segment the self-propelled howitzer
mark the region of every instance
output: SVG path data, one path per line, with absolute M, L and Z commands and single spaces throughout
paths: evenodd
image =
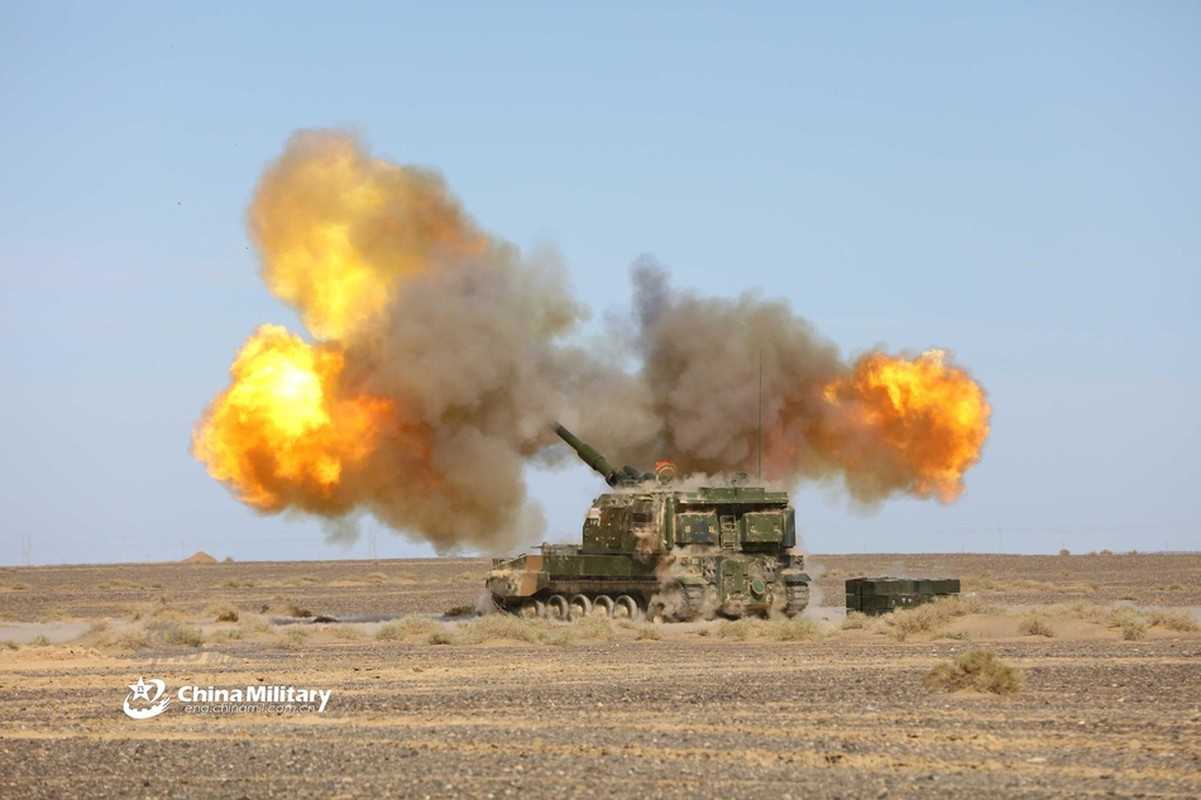
M 557 424 L 554 431 L 616 490 L 598 496 L 585 516 L 581 545 L 542 545 L 538 551 L 509 560 L 497 559 L 485 582 L 498 608 L 525 616 L 575 619 L 592 614 L 629 618 L 645 614 L 656 619 L 685 620 L 718 615 L 730 617 L 778 612 L 791 617 L 801 612 L 808 603 L 809 578 L 803 571 L 802 555 L 792 552 L 796 544 L 795 512 L 786 493 L 749 484 L 744 474 L 717 485 L 686 488 L 672 481 L 670 468 L 657 470 L 659 478 L 631 467 L 615 468 L 597 451 Z

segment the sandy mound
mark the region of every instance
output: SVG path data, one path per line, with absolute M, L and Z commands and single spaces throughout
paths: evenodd
M 217 563 L 217 559 L 203 551 L 197 551 L 195 554 L 183 560 L 183 563 L 202 563 L 206 564 L 211 563 Z

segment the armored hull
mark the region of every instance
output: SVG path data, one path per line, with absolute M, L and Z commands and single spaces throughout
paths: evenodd
M 809 577 L 804 573 L 802 556 L 791 551 L 796 541 L 795 516 L 786 493 L 745 485 L 705 487 L 687 491 L 673 489 L 668 482 L 651 481 L 599 496 L 586 514 L 581 545 L 543 545 L 538 552 L 495 562 L 485 581 L 496 605 L 502 610 L 527 616 L 543 616 L 567 620 L 595 614 L 628 618 L 645 614 L 655 619 L 686 620 L 717 615 L 733 617 L 779 612 L 794 617 L 809 603 Z

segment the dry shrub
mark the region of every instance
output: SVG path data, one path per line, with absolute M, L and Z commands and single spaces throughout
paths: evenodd
M 970 691 L 1000 694 L 1015 694 L 1020 690 L 1023 678 L 1021 671 L 997 657 L 993 651 L 981 648 L 976 648 L 958 655 L 949 661 L 938 664 L 927 674 L 924 680 L 927 685 L 933 689 L 951 692 L 958 691 Z
M 305 643 L 312 634 L 310 629 L 295 626 L 291 626 L 287 631 L 285 635 L 286 642 L 295 647 L 298 647 Z
M 141 589 L 146 588 L 144 584 L 129 580 L 120 578 L 115 578 L 99 583 L 98 588 L 111 589 L 121 588 L 124 589 Z
M 147 632 L 142 627 L 130 627 L 116 633 L 111 639 L 106 639 L 104 643 L 122 650 L 138 650 L 147 646 L 148 642 Z
M 775 641 L 820 641 L 823 637 L 823 632 L 820 625 L 813 620 L 798 618 L 774 620 L 767 623 L 766 632 L 769 638 Z
M 320 579 L 315 576 L 309 575 L 303 575 L 299 576 L 288 576 L 280 581 L 281 584 L 287 586 L 298 586 L 306 584 L 315 584 L 320 582 Z
M 443 628 L 442 624 L 427 617 L 416 615 L 408 615 L 400 619 L 385 624 L 376 631 L 375 638 L 381 641 L 388 641 L 403 640 L 411 636 L 415 637 L 420 636 L 427 637 L 434 632 Z
M 265 633 L 271 630 L 272 626 L 268 620 L 259 618 L 248 620 L 243 620 L 241 628 L 252 633 Z
M 1110 628 L 1120 628 L 1124 639 L 1130 641 L 1140 640 L 1146 636 L 1147 626 L 1141 614 L 1136 610 L 1127 606 L 1120 606 L 1111 611 L 1108 622 Z
M 19 645 L 15 641 L 11 640 L 5 640 L 2 642 L 0 642 L 0 647 L 10 650 L 19 650 Z
M 1057 635 L 1046 620 L 1037 615 L 1031 614 L 1022 619 L 1018 627 L 1019 632 L 1025 635 L 1037 636 L 1041 636 L 1054 639 Z
M 230 606 L 213 606 L 208 609 L 208 614 L 213 617 L 216 622 L 237 622 L 239 617 L 238 612 Z
M 947 639 L 965 641 L 970 641 L 970 635 L 964 631 L 958 631 L 940 630 L 931 634 L 931 639 Z
M 209 634 L 209 641 L 214 643 L 219 642 L 235 640 L 242 640 L 245 636 L 245 630 L 239 626 L 234 628 L 228 628 L 215 631 Z
M 48 637 L 40 634 L 29 642 L 30 646 L 43 647 L 48 646 L 52 644 Z
M 749 619 L 740 619 L 736 620 L 724 620 L 719 623 L 717 631 L 719 637 L 724 638 L 732 638 L 740 641 L 744 641 L 752 636 L 754 632 L 753 627 L 754 621 Z
M 539 634 L 547 627 L 538 620 L 529 620 L 506 614 L 491 614 L 459 625 L 455 638 L 456 643 L 473 644 L 486 641 L 507 640 L 522 642 L 540 642 Z
M 366 575 L 365 580 L 369 583 L 377 585 L 387 581 L 388 577 L 385 573 L 379 572 L 374 572 Z
M 205 639 L 203 632 L 198 628 L 171 622 L 156 622 L 147 627 L 147 635 L 151 643 L 158 645 L 195 647 L 200 647 Z
M 841 625 L 842 630 L 865 629 L 867 622 L 867 615 L 862 612 L 853 610 L 847 612 L 846 617 Z
M 1179 632 L 1195 632 L 1201 630 L 1201 623 L 1191 614 L 1185 611 L 1157 610 L 1150 614 L 1147 621 L 1151 627 L 1160 627 Z
M 937 599 L 931 602 L 908 609 L 896 610 L 882 619 L 887 628 L 884 632 L 902 641 L 908 634 L 925 633 L 942 628 L 953 619 L 971 614 L 995 613 L 996 609 L 988 605 L 983 599 L 976 597 L 952 596 Z
M 1042 608 L 1040 612 L 1044 617 L 1067 619 L 1076 619 L 1095 622 L 1102 622 L 1106 620 L 1112 608 L 1082 601 L 1077 601 L 1069 604 L 1056 604 Z
M 364 639 L 365 633 L 360 629 L 350 625 L 338 625 L 330 627 L 334 638 L 351 641 Z
M 613 639 L 613 630 L 607 618 L 596 616 L 589 616 L 571 625 L 573 633 L 577 634 L 577 638 L 584 640 L 600 640 L 605 641 Z
M 652 623 L 644 623 L 639 626 L 637 635 L 635 637 L 636 640 L 643 640 L 658 641 L 662 639 L 662 633 L 659 628 Z

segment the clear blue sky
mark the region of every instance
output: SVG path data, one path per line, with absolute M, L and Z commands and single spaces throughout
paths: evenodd
M 326 544 L 315 520 L 261 516 L 242 506 L 188 455 L 189 432 L 208 399 L 224 387 L 235 348 L 262 321 L 302 328 L 259 281 L 243 218 L 259 173 L 297 127 L 351 126 L 383 157 L 439 169 L 484 229 L 527 249 L 549 241 L 564 255 L 575 289 L 599 318 L 629 302 L 628 264 L 650 252 L 671 270 L 675 285 L 718 296 L 754 289 L 787 300 L 849 355 L 869 347 L 950 348 L 990 392 L 993 434 L 958 504 L 893 500 L 873 517 L 855 515 L 842 496 L 812 486 L 795 497 L 806 547 L 816 552 L 911 552 L 1201 549 L 1201 370 L 1201 6 L 1195 3 L 215 3 L 9 3 L 0 12 L 0 564 L 36 563 L 175 559 L 200 549 L 241 559 L 367 556 L 372 536 L 347 551 Z M 583 468 L 529 478 L 557 539 L 571 541 L 600 482 Z M 431 555 L 429 548 L 380 530 L 374 541 L 379 556 Z

